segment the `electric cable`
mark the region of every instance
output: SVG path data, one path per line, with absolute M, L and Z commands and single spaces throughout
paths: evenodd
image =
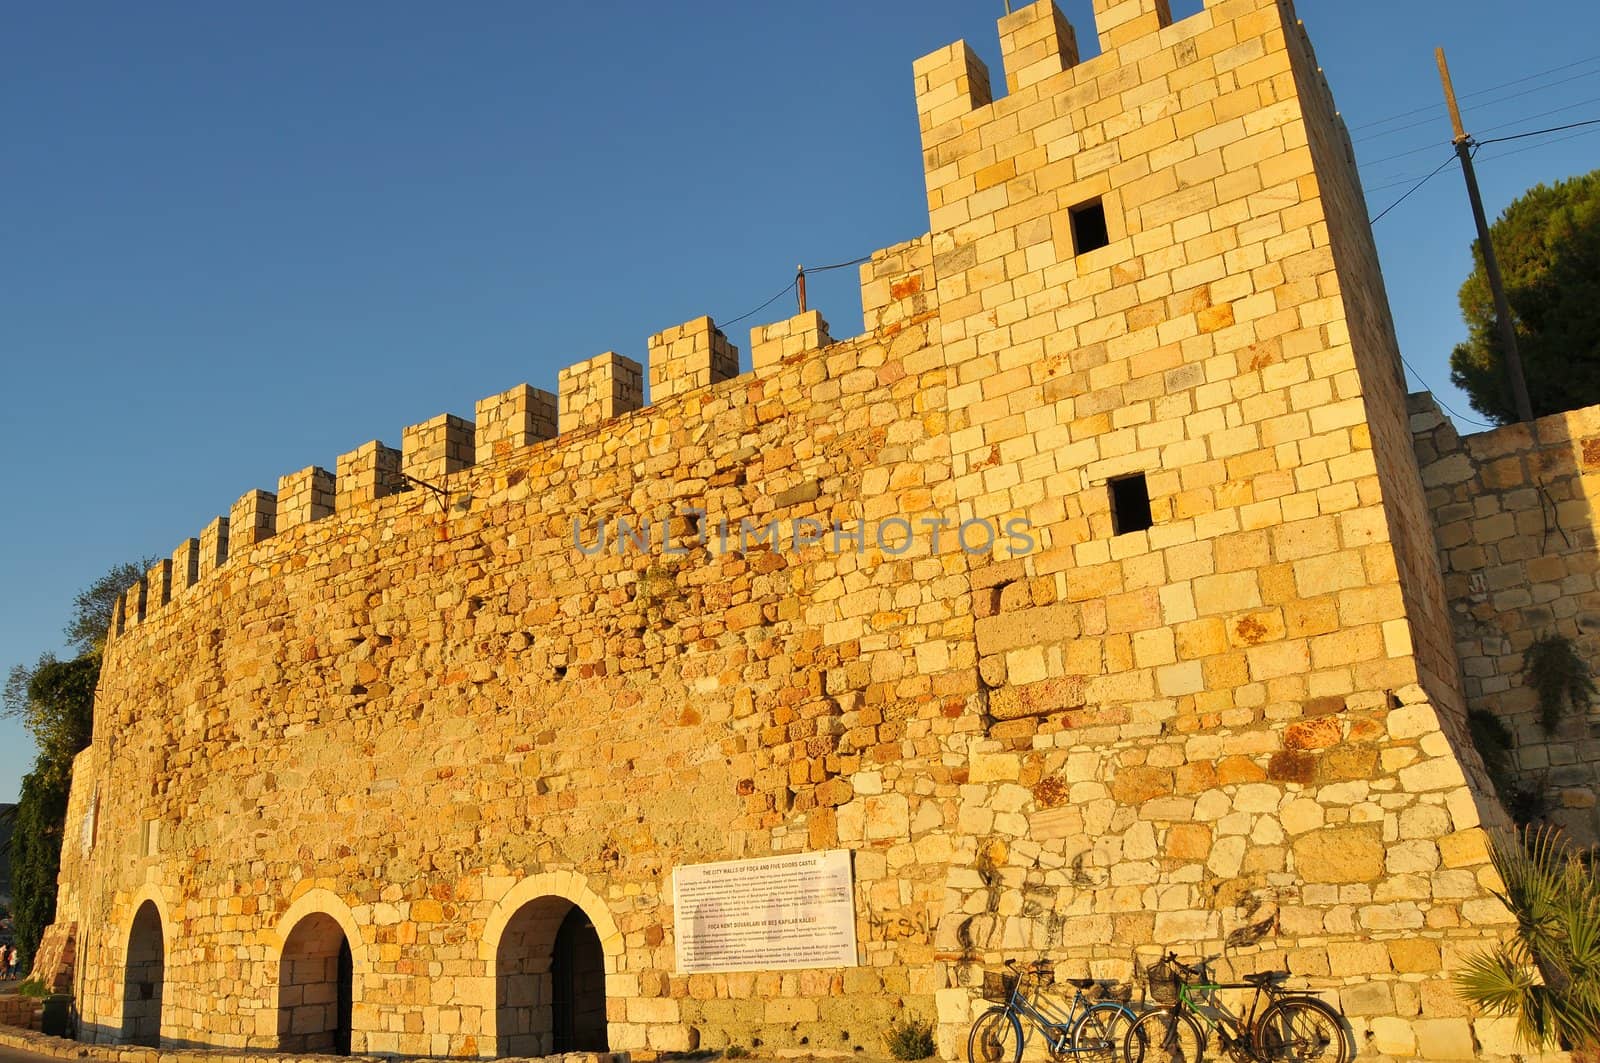
M 1403 195 L 1370 220 L 1369 224 L 1374 225 L 1386 215 L 1397 207 L 1427 183 L 1435 176 L 1446 168 L 1457 157 L 1453 154 L 1446 159 L 1430 173 L 1419 181 Z
M 1497 91 L 1592 62 L 1600 61 L 1600 55 L 1594 55 L 1521 77 L 1516 79 L 1459 96 L 1460 101 L 1475 99 L 1483 95 Z M 1445 111 L 1445 105 L 1441 102 L 1428 104 L 1383 118 L 1367 122 L 1351 128 L 1352 132 L 1358 131 L 1422 113 L 1431 110 Z
M 1581 106 L 1588 104 L 1600 103 L 1600 97 L 1594 97 L 1541 112 L 1495 125 L 1480 131 L 1486 133 L 1516 125 L 1523 122 L 1556 114 Z
M 871 260 L 872 255 L 866 255 L 852 260 L 814 267 L 804 267 L 799 270 L 795 278 L 781 290 L 757 307 L 739 316 L 724 322 L 714 318 L 720 329 L 736 324 L 756 315 L 796 288 L 802 274 L 806 275 L 840 269 L 861 264 Z
M 1475 141 L 1481 146 L 1522 139 L 1529 137 L 1564 131 L 1572 129 L 1600 124 L 1600 119 L 1592 119 L 1539 130 L 1530 131 L 1506 136 Z
M 1490 153 L 1484 161 L 1494 161 L 1525 152 L 1554 145 L 1566 141 L 1596 134 L 1600 134 L 1600 127 L 1590 127 L 1568 135 L 1537 143 L 1524 145 L 1517 147 Z
M 1421 386 L 1431 394 L 1435 401 L 1447 412 L 1457 419 L 1473 425 L 1487 429 L 1492 429 L 1500 426 L 1491 424 L 1462 415 L 1445 402 L 1428 382 L 1411 364 L 1402 353 L 1400 357 L 1403 364 Z
M 764 310 L 773 303 L 795 289 L 798 280 L 792 280 L 785 287 L 759 306 L 740 316 L 724 322 L 717 322 L 717 328 L 722 329 L 747 319 Z
M 1590 77 L 1600 76 L 1600 67 L 1553 82 L 1528 89 L 1476 105 L 1479 109 L 1494 107 L 1531 94 L 1545 92 L 1560 85 Z M 1361 143 L 1393 135 L 1437 121 L 1440 115 L 1436 113 L 1430 116 L 1397 128 L 1357 138 L 1353 143 Z M 1439 108 L 1444 109 L 1442 103 Z
M 872 256 L 868 255 L 845 262 L 816 267 L 804 267 L 801 272 L 808 274 L 828 271 L 861 264 L 870 261 Z

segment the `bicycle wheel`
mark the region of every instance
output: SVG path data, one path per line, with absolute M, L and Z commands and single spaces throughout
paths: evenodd
M 967 1050 L 967 1063 L 1017 1063 L 1021 1059 L 1023 1040 L 1020 1023 L 1014 1014 L 1004 1007 L 994 1007 L 985 1012 L 974 1022 L 970 1032 Z
M 1124 1058 L 1130 1063 L 1201 1063 L 1205 1040 L 1204 1035 L 1193 1018 L 1172 1008 L 1160 1008 L 1143 1014 L 1131 1024 L 1124 1040 Z
M 1102 1002 L 1089 1007 L 1074 1025 L 1072 1036 L 1072 1051 L 1076 1060 L 1092 1063 L 1116 1063 L 1120 1061 L 1125 1029 L 1131 1022 L 1131 1014 L 1120 1005 Z
M 1284 997 L 1274 1002 L 1263 1012 L 1254 1032 L 1255 1050 L 1260 1059 L 1274 1063 L 1351 1063 L 1355 1056 L 1353 1044 L 1338 1013 L 1326 1003 L 1313 997 Z

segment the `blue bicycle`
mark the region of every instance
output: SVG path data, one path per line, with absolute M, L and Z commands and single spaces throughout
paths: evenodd
M 1122 1058 L 1122 1047 L 1126 1032 L 1137 1017 L 1127 1004 L 1132 990 L 1115 982 L 1087 978 L 1065 980 L 1077 990 L 1064 1016 L 1059 1006 L 1039 996 L 1038 990 L 1054 983 L 1054 966 L 1050 960 L 1035 961 L 1020 968 L 1016 960 L 1005 960 L 1006 972 L 985 972 L 983 997 L 1000 1005 L 987 1010 L 972 1024 L 967 1051 L 968 1063 L 1019 1063 L 1027 1038 L 1037 1029 L 1051 1058 L 1098 1063 L 1115 1063 Z M 1024 1022 L 1031 1028 L 1025 1035 Z M 1094 998 L 1085 994 L 1094 990 Z

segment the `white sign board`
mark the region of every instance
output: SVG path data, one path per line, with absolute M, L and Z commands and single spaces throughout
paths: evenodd
M 696 973 L 857 966 L 854 901 L 850 853 L 845 849 L 760 859 L 682 866 L 673 869 L 677 969 L 681 973 Z
M 91 792 L 89 805 L 83 817 L 81 825 L 81 855 L 86 859 L 90 853 L 94 844 L 97 825 L 98 803 L 98 789 Z

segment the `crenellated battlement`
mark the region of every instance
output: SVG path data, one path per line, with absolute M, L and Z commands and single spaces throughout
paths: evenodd
M 333 471 L 313 465 L 279 477 L 276 491 L 250 489 L 196 536 L 187 539 L 124 593 L 116 608 L 109 635 L 114 638 L 141 624 L 255 547 L 326 520 L 353 517 L 378 501 L 407 493 L 420 484 L 441 490 L 452 475 L 507 459 L 534 446 L 561 445 L 566 437 L 603 430 L 607 422 L 740 377 L 739 351 L 707 315 L 651 335 L 647 340 L 651 406 L 644 404 L 645 366 L 617 352 L 606 352 L 559 371 L 557 394 L 524 383 L 476 402 L 473 420 L 447 413 L 403 428 L 398 449 L 375 439 L 338 456 Z M 885 287 L 907 270 L 914 274 L 929 263 L 925 254 L 914 267 L 895 249 L 888 249 L 861 270 L 864 306 L 874 328 L 899 329 L 909 315 L 892 309 L 909 299 L 923 306 L 927 298 L 915 298 L 932 284 L 916 276 L 895 294 Z M 778 372 L 787 359 L 824 349 L 836 343 L 819 311 L 750 329 L 755 375 Z

